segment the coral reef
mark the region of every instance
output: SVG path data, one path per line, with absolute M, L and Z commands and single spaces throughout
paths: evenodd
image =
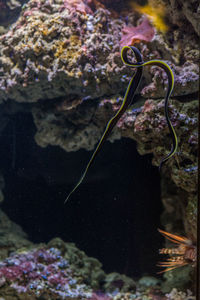
M 49 110 L 44 104 L 44 107 L 34 107 L 32 110 L 33 118 L 38 130 L 35 136 L 35 139 L 38 145 L 45 147 L 50 144 L 53 145 L 57 145 L 67 151 L 76 151 L 82 148 L 89 150 L 93 149 L 96 143 L 100 138 L 106 122 L 105 118 L 109 119 L 112 114 L 112 107 L 108 100 L 107 106 L 105 106 L 94 102 L 89 98 L 72 101 L 70 103 L 63 101 L 53 104 Z M 120 133 L 115 129 L 114 129 L 109 139 L 112 141 L 120 138 Z M 77 125 L 81 129 L 77 130 Z
M 104 280 L 105 278 L 105 274 L 103 270 L 102 269 L 102 265 L 97 259 L 89 257 L 82 251 L 77 248 L 73 243 L 64 243 L 61 239 L 57 238 L 55 238 L 48 243 L 48 247 L 59 248 L 64 258 L 69 262 L 71 270 L 75 273 L 76 273 L 77 277 L 83 278 L 85 284 L 89 284 L 88 285 L 95 290 L 101 289 L 100 288 L 100 282 Z
M 123 92 L 128 82 L 132 70 L 122 65 L 120 58 L 120 48 L 121 32 L 123 28 L 131 28 L 133 18 L 136 25 L 138 18 L 133 12 L 130 18 L 131 23 L 126 24 L 125 20 L 113 19 L 110 15 L 109 11 L 102 8 L 97 9 L 93 14 L 86 14 L 62 6 L 58 0 L 49 5 L 47 3 L 31 1 L 24 6 L 20 17 L 7 34 L 3 35 L 0 40 L 1 49 L 0 70 L 0 93 L 1 99 L 11 99 L 21 102 L 34 102 L 40 99 L 50 99 L 58 97 L 68 97 L 69 102 L 72 98 L 89 96 L 94 99 L 104 95 Z M 161 36 L 157 35 L 157 38 L 146 46 L 146 43 L 140 43 L 139 47 L 145 59 L 154 58 L 167 59 L 171 56 L 181 60 L 181 64 L 173 65 L 176 76 L 174 95 L 185 94 L 184 90 L 192 93 L 198 90 L 198 67 L 197 60 L 188 64 L 181 58 L 185 53 L 193 59 L 195 51 L 198 52 L 198 45 L 193 36 L 189 37 L 187 47 L 182 47 L 181 42 L 187 38 L 182 36 L 176 43 L 178 33 L 174 31 L 171 39 L 175 39 L 171 50 L 167 40 L 163 41 Z M 158 97 L 162 95 L 163 83 L 167 78 L 156 68 L 152 68 L 154 85 L 145 90 L 145 96 Z M 168 50 L 168 57 L 165 57 L 166 50 Z
M 0 263 L 0 295 L 6 297 L 10 295 L 9 299 L 13 299 L 17 296 L 21 299 L 26 299 L 26 297 L 32 297 L 28 299 L 39 299 L 41 295 L 45 299 L 59 299 L 89 299 L 95 299 L 96 292 L 94 291 L 100 289 L 100 282 L 104 280 L 106 275 L 101 268 L 101 264 L 98 260 L 86 256 L 84 252 L 77 249 L 73 243 L 64 243 L 61 239 L 57 238 L 52 240 L 46 245 L 40 245 L 35 248 L 32 245 L 30 250 L 24 247 L 21 248 L 19 243 L 15 246 L 20 249 L 16 253 L 12 252 L 11 256 Z
M 178 193 L 181 197 L 174 196 L 179 203 L 183 215 L 182 216 L 185 224 L 186 234 L 191 236 L 195 243 L 196 225 L 196 210 L 190 211 L 190 217 L 188 213 L 189 208 L 194 207 L 197 198 L 197 133 L 198 121 L 197 117 L 198 105 L 198 100 L 182 103 L 176 100 L 170 103 L 171 119 L 178 136 L 179 142 L 178 152 L 175 158 L 168 162 L 163 168 L 163 178 L 167 177 L 168 183 L 165 187 L 170 189 L 169 180 L 175 184 Z M 145 101 L 143 108 L 139 112 L 134 110 L 127 112 L 117 126 L 122 130 L 121 132 L 122 136 L 130 137 L 136 140 L 138 145 L 138 150 L 141 155 L 149 153 L 154 153 L 153 164 L 158 166 L 161 158 L 167 154 L 170 149 L 170 137 L 167 133 L 166 122 L 163 113 L 163 106 L 164 104 L 162 100 L 149 100 L 151 99 Z M 166 203 L 165 197 L 163 194 L 163 202 Z M 131 128 L 130 133 L 126 128 Z M 174 228 L 171 230 L 167 230 L 173 232 Z
M 49 99 L 63 96 L 71 98 L 89 96 L 94 98 L 98 97 L 105 93 L 111 94 L 114 89 L 123 90 L 126 84 L 120 80 L 124 67 L 120 60 L 119 46 L 120 34 L 120 28 L 119 21 L 115 20 L 109 19 L 109 12 L 102 9 L 97 10 L 94 15 L 83 14 L 78 11 L 72 11 L 67 8 L 61 9 L 60 1 L 53 3 L 47 8 L 45 3 L 31 1 L 25 5 L 21 16 L 9 32 L 1 37 L 0 43 L 2 46 L 0 66 L 2 76 L 0 80 L 0 92 L 1 98 L 6 100 L 8 97 L 17 101 L 32 102 L 41 99 Z
M 175 77 L 175 86 L 169 106 L 170 116 L 178 136 L 179 146 L 176 156 L 164 165 L 161 174 L 161 186 L 164 209 L 162 223 L 167 231 L 185 235 L 195 243 L 196 239 L 197 193 L 197 119 L 198 103 L 197 99 L 199 72 L 198 60 L 199 56 L 198 36 L 199 32 L 198 21 L 199 10 L 197 0 L 189 1 L 163 0 L 168 10 L 171 27 L 166 35 L 147 24 L 150 31 L 145 37 L 147 23 L 141 15 L 131 10 L 126 13 L 126 17 L 112 15 L 108 9 L 94 1 L 31 0 L 24 5 L 19 18 L 6 33 L 0 37 L 0 98 L 2 110 L 11 99 L 21 105 L 27 104 L 27 109 L 32 113 L 37 129 L 35 140 L 42 147 L 56 145 L 67 151 L 76 151 L 81 148 L 92 150 L 99 139 L 108 120 L 120 107 L 127 84 L 134 71 L 122 64 L 120 57 L 120 43 L 135 43 L 143 55 L 144 61 L 152 59 L 163 59 L 172 67 Z M 41 296 L 44 291 L 44 297 L 66 294 L 71 288 L 68 279 L 73 278 L 74 272 L 79 272 L 77 276 L 86 280 L 81 281 L 81 287 L 71 295 L 78 299 L 89 292 L 89 299 L 123 299 L 122 294 L 112 295 L 101 294 L 96 292 L 100 287 L 98 282 L 105 280 L 105 290 L 119 293 L 123 287 L 124 299 L 133 299 L 129 289 L 124 282 L 131 285 L 133 290 L 136 286 L 134 282 L 113 274 L 106 277 L 99 263 L 95 260 L 87 262 L 88 268 L 80 268 L 78 257 L 85 259 L 84 255 L 77 254 L 73 245 L 67 246 L 59 240 L 50 241 L 49 247 L 55 249 L 55 253 L 47 247 L 42 250 L 34 249 L 30 252 L 17 254 L 1 263 L 1 271 L 10 268 L 9 259 L 22 263 L 19 273 L 15 273 L 20 279 L 15 287 Z M 138 152 L 142 155 L 153 154 L 153 165 L 158 166 L 161 158 L 170 151 L 171 141 L 164 115 L 164 104 L 163 99 L 167 84 L 167 75 L 157 67 L 144 69 L 144 76 L 136 100 L 118 123 L 110 137 L 111 141 L 124 137 L 130 138 L 137 141 Z M 32 246 L 20 228 L 7 221 L 6 216 L 1 212 L 2 232 L 3 237 L 1 258 L 5 258 L 17 248 Z M 56 283 L 45 277 L 38 265 L 40 252 L 47 256 L 42 263 L 43 270 L 50 268 L 54 277 L 58 271 L 66 288 L 56 290 Z M 36 277 L 28 280 L 26 287 L 23 280 L 33 272 L 24 273 L 23 266 L 33 268 L 30 261 L 34 264 Z M 181 295 L 187 299 L 187 295 L 174 290 L 167 297 L 172 300 Z M 58 267 L 61 262 L 70 263 L 69 274 Z M 43 289 L 31 289 L 29 285 L 38 280 Z M 1 14 L 4 25 L 5 3 L 1 0 Z M 2 289 L 10 293 L 6 278 L 2 283 Z M 185 283 L 189 275 L 187 274 L 180 280 Z M 184 25 L 185 19 L 189 24 L 188 28 Z M 12 238 L 15 232 L 19 239 Z M 2 122 L 0 131 L 6 126 Z M 153 4 L 156 5 L 157 1 L 151 0 Z M 106 286 L 110 279 L 111 285 Z M 111 2 L 104 1 L 105 5 Z M 30 259 L 28 265 L 25 261 Z M 4 242 L 5 232 L 7 236 Z
M 8 258 L 0 264 L 0 274 L 1 280 L 0 284 L 5 290 L 5 296 L 12 289 L 14 290 L 13 294 L 19 295 L 19 299 L 24 299 L 24 297 L 31 297 L 31 299 L 36 299 L 42 295 L 43 299 L 55 298 L 58 297 L 61 299 L 89 299 L 91 294 L 90 290 L 82 283 L 80 279 L 76 279 L 70 268 L 67 260 L 61 257 L 61 254 L 59 250 L 55 248 L 48 249 L 38 249 L 23 253 L 14 255 Z M 21 293 L 23 297 L 20 297 Z
M 166 295 L 167 297 L 167 299 L 172 300 L 180 300 L 184 299 L 186 300 L 189 299 L 187 300 L 191 299 L 191 300 L 196 298 L 194 297 L 196 296 L 193 296 L 189 290 L 186 292 L 181 292 L 174 288 L 171 292 Z
M 160 290 L 160 285 L 159 281 L 151 277 L 145 277 L 137 284 L 131 279 L 123 275 L 115 273 L 106 275 L 101 269 L 101 264 L 95 259 L 87 257 L 83 252 L 79 250 L 72 244 L 68 244 L 59 239 L 54 239 L 47 245 L 40 245 L 36 248 L 29 250 L 24 249 L 12 254 L 3 261 L 0 262 L 0 296 L 7 300 L 24 299 L 49 299 L 104 300 L 112 300 L 151 299 L 160 295 L 161 299 L 173 299 L 175 294 L 182 296 L 184 300 L 187 295 L 193 297 L 191 292 L 183 293 L 175 289 L 165 296 Z M 97 274 L 101 274 L 99 278 L 93 279 Z M 99 284 L 105 280 L 104 287 Z M 50 246 L 54 244 L 57 248 Z M 104 291 L 100 292 L 101 287 Z
M 114 292 L 120 292 L 120 291 L 125 293 L 131 291 L 135 291 L 136 289 L 136 282 L 134 282 L 134 280 L 124 275 L 119 274 L 114 272 L 107 275 L 105 279 L 104 289 L 109 292 L 111 293 Z

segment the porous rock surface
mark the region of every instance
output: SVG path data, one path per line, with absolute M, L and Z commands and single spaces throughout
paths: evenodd
M 200 16 L 200 5 L 198 0 L 180 0 L 182 1 L 174 0 L 163 0 L 169 4 L 170 14 L 172 18 L 173 23 L 183 27 L 186 23 L 187 20 L 189 26 L 190 23 L 198 35 L 200 35 L 200 26 L 199 22 Z M 187 25 L 185 29 L 186 30 L 188 30 Z
M 125 21 L 111 17 L 109 11 L 99 7 L 94 13 L 85 14 L 68 7 L 61 0 L 57 0 L 51 3 L 34 0 L 25 5 L 20 17 L 10 30 L 0 38 L 1 51 L 0 64 L 0 94 L 1 100 L 13 99 L 22 102 L 35 102 L 41 99 L 50 99 L 58 97 L 67 97 L 69 101 L 74 98 L 83 98 L 88 95 L 93 99 L 106 95 L 112 95 L 124 91 L 130 75 L 133 71 L 123 65 L 120 58 L 120 41 L 123 29 L 126 25 Z M 187 37 L 187 47 L 183 47 L 181 40 L 187 36 L 177 37 L 178 32 L 174 31 L 171 36 L 173 48 L 169 48 L 169 41 L 163 40 L 162 36 L 155 36 L 154 42 L 145 45 L 141 42 L 139 46 L 145 60 L 152 58 L 171 59 L 171 65 L 175 73 L 175 86 L 174 95 L 182 95 L 198 91 L 198 45 L 193 34 Z M 145 79 L 153 81 L 153 85 L 143 91 L 143 95 L 157 97 L 163 95 L 163 85 L 166 80 L 166 75 L 156 68 L 152 68 L 152 75 L 145 74 Z M 133 13 L 130 17 L 131 23 L 136 22 L 138 18 Z

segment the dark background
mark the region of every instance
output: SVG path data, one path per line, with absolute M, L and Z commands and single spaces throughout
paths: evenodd
M 146 274 L 155 275 L 158 270 L 156 263 L 160 260 L 158 250 L 161 246 L 162 239 L 157 230 L 160 226 L 160 215 L 162 211 L 160 196 L 160 181 L 158 169 L 151 165 L 151 155 L 141 156 L 137 153 L 135 141 L 123 139 L 114 143 L 106 142 L 88 173 L 86 178 L 79 188 L 65 205 L 63 203 L 67 195 L 77 182 L 81 175 L 92 153 L 82 150 L 72 153 L 67 153 L 58 147 L 52 147 L 42 148 L 37 146 L 34 140 L 34 135 L 36 131 L 31 114 L 19 113 L 10 117 L 10 121 L 0 138 L 1 145 L 0 150 L 0 167 L 6 182 L 4 190 L 5 199 L 1 207 L 12 220 L 19 224 L 28 235 L 30 240 L 34 242 L 46 242 L 55 237 L 59 237 L 68 242 L 73 242 L 89 256 L 97 257 L 103 264 L 103 268 L 107 272 L 115 271 L 136 277 Z

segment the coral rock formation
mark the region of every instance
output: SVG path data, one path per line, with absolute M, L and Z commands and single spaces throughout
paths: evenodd
M 123 38 L 123 28 L 137 29 L 144 17 L 133 11 L 126 11 L 126 16 L 114 16 L 102 6 L 93 11 L 91 1 L 31 0 L 24 5 L 19 18 L 9 31 L 0 37 L 0 102 L 3 108 L 6 102 L 10 101 L 28 104 L 27 108 L 32 113 L 37 129 L 35 139 L 39 146 L 56 145 L 68 151 L 75 151 L 81 148 L 92 150 L 100 137 L 104 127 L 109 119 L 120 107 L 127 85 L 134 70 L 122 64 L 120 57 L 120 42 Z M 181 2 L 174 0 L 167 1 L 163 0 L 166 4 L 170 13 L 171 27 L 166 35 L 155 30 L 155 35 L 145 41 L 141 37 L 137 37 L 137 46 L 141 52 L 145 61 L 152 59 L 163 59 L 172 67 L 175 77 L 175 86 L 169 106 L 170 117 L 178 136 L 179 146 L 177 154 L 164 165 L 161 175 L 162 193 L 162 199 L 165 209 L 162 217 L 162 221 L 167 231 L 182 233 L 181 231 L 195 242 L 197 208 L 196 204 L 197 184 L 197 112 L 198 108 L 197 93 L 199 88 L 198 79 L 199 66 L 198 65 L 199 49 L 197 32 L 199 34 L 198 21 L 199 10 L 197 0 Z M 161 158 L 170 151 L 171 142 L 164 114 L 164 105 L 163 98 L 166 91 L 167 77 L 165 73 L 157 67 L 144 69 L 144 76 L 135 101 L 119 122 L 110 138 L 112 140 L 122 137 L 127 137 L 137 141 L 138 150 L 141 155 L 149 153 L 153 155 L 153 164 L 158 166 Z M 65 282 L 67 274 L 57 265 L 61 262 L 51 250 L 45 250 L 44 255 L 50 255 L 52 262 L 47 261 L 41 266 L 44 270 L 56 267 L 64 283 L 69 289 L 69 283 Z M 36 272 L 43 273 L 39 268 L 39 251 L 34 249 L 32 253 L 13 256 L 13 259 L 21 263 L 29 254 L 36 266 Z M 50 293 L 57 294 L 55 277 L 48 286 Z M 40 280 L 43 288 L 50 278 L 45 279 L 40 276 L 32 280 Z M 2 270 L 8 270 L 9 259 L 1 264 Z M 23 269 L 14 275 L 28 276 Z M 93 299 L 101 299 L 101 295 L 93 294 Z M 81 287 L 78 292 L 85 293 L 85 288 Z M 189 23 L 188 29 L 184 24 L 186 18 Z M 29 262 L 28 267 L 33 268 Z M 129 36 L 135 41 L 134 36 Z M 6 279 L 1 284 L 5 285 Z M 19 289 L 19 284 L 14 286 Z M 182 12 L 176 9 L 180 7 Z M 22 290 L 27 287 L 21 286 Z

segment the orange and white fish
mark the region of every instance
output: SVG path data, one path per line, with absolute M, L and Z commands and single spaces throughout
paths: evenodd
M 159 267 L 163 267 L 166 269 L 158 273 L 161 273 L 166 272 L 182 266 L 190 264 L 194 267 L 196 263 L 197 249 L 195 245 L 194 246 L 191 240 L 185 237 L 180 236 L 169 233 L 159 229 L 157 230 L 166 238 L 177 245 L 176 247 L 172 248 L 163 248 L 159 250 L 160 255 L 161 254 L 165 254 L 170 255 L 170 258 L 163 262 L 159 262 L 158 265 Z

